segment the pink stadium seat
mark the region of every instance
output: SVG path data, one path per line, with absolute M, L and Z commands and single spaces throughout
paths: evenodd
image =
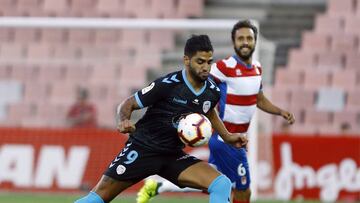
M 97 0 L 69 0 L 70 2 L 70 10 L 71 16 L 82 17 L 92 17 L 96 15 L 96 8 Z
M 356 88 L 357 73 L 354 69 L 351 69 L 347 70 L 335 71 L 331 72 L 332 81 L 331 84 L 333 87 L 337 87 L 341 88 L 345 90 L 351 90 Z
M 331 36 L 332 40 L 331 41 L 331 50 L 339 52 L 348 52 L 357 51 L 359 48 L 359 39 L 357 35 L 353 34 L 335 33 L 331 34 Z
M 305 32 L 303 35 L 302 46 L 300 47 L 304 50 L 313 51 L 322 51 L 329 50 L 330 46 L 330 37 L 326 34 L 317 33 L 313 32 Z
M 10 123 L 15 123 L 19 125 L 21 124 L 21 120 L 25 118 L 29 118 L 33 117 L 37 115 L 38 108 L 35 104 L 27 103 L 18 103 L 16 104 L 10 104 L 8 107 L 8 116 L 7 120 L 9 120 L 12 122 Z
M 169 0 L 165 1 L 161 0 L 152 0 L 151 3 L 151 12 L 152 12 L 154 17 L 159 18 L 174 18 L 176 17 L 176 13 L 175 4 L 174 0 Z
M 125 9 L 126 16 L 134 18 L 142 18 L 151 17 L 151 13 L 149 10 L 151 1 L 145 0 L 125 0 L 124 7 L 124 11 Z
M 308 124 L 301 124 L 295 123 L 294 125 L 290 126 L 289 130 L 291 133 L 291 134 L 295 136 L 298 135 L 302 136 L 305 135 L 313 136 L 315 134 L 316 136 L 319 132 L 319 131 L 316 125 Z
M 11 77 L 12 71 L 12 67 L 11 65 L 7 65 L 3 64 L 5 65 L 0 65 L 0 80 L 5 79 L 10 79 Z
M 124 6 L 125 0 L 98 0 L 97 3 L 96 7 L 97 11 L 98 14 L 103 17 L 125 17 Z
M 310 107 L 314 105 L 315 101 L 315 91 L 302 88 L 303 87 L 299 87 L 297 88 L 292 88 L 291 91 L 291 106 L 297 107 L 300 105 L 304 107 Z
M 21 14 L 19 15 L 26 16 L 42 16 L 43 12 L 42 14 L 41 6 L 42 0 L 17 0 L 17 11 Z
M 120 31 L 122 30 L 114 30 L 116 29 L 106 30 L 107 29 L 102 30 L 98 29 L 95 33 L 95 43 L 101 45 L 103 44 L 108 45 L 113 45 L 117 44 L 121 37 L 122 32 Z
M 126 69 L 126 71 L 122 71 L 121 74 L 119 81 L 123 85 L 123 89 L 133 89 L 133 88 L 137 89 L 142 88 L 147 85 L 146 76 L 146 69 L 145 69 L 138 67 L 134 67 L 131 69 Z M 136 78 L 136 80 L 133 79 Z M 122 67 L 125 68 L 127 67 Z
M 345 57 L 343 53 L 341 52 L 333 51 L 331 52 L 327 52 L 319 53 L 319 55 L 317 67 L 320 70 L 340 69 L 343 69 L 345 66 Z
M 291 69 L 297 69 L 301 70 L 308 69 L 312 68 L 316 64 L 317 56 L 314 52 L 310 51 L 307 51 L 299 49 L 292 49 L 294 50 L 290 50 L 288 60 L 288 67 Z
M 349 52 L 351 53 L 347 53 L 346 58 L 346 64 L 345 68 L 348 69 L 359 69 L 360 63 L 360 53 L 358 52 Z
M 24 59 L 25 57 L 25 48 L 23 45 L 19 44 L 7 44 L 4 43 L 0 44 L 0 60 L 6 60 L 4 61 L 11 60 L 9 61 L 13 60 Z
M 193 0 L 191 1 L 178 1 L 178 6 L 177 10 L 178 10 L 177 14 L 178 14 L 177 16 L 181 18 L 192 17 L 201 17 L 203 14 L 204 0 Z
M 59 45 L 55 47 L 54 54 L 54 58 L 57 60 L 63 61 L 72 60 L 76 59 L 77 61 L 81 56 L 81 48 L 79 47 L 63 45 Z
M 348 92 L 347 101 L 347 107 L 351 108 L 352 109 L 356 108 L 360 109 L 360 90 L 358 89 L 354 90 L 352 90 Z
M 0 41 L 2 42 L 9 43 L 7 42 L 12 42 L 14 39 L 14 29 L 8 28 L 0 28 Z
M 38 42 L 40 39 L 41 34 L 39 29 L 33 28 L 18 28 L 13 31 L 15 31 L 14 36 L 14 40 L 18 43 L 25 43 Z
M 275 87 L 281 86 L 290 87 L 296 87 L 303 84 L 303 70 L 299 70 L 286 68 L 278 68 L 277 70 L 276 68 L 275 83 Z
M 352 0 L 344 0 L 338 1 L 340 0 L 329 0 L 327 4 L 328 6 L 327 11 L 330 16 L 342 16 L 350 14 L 355 14 L 355 9 L 354 1 Z
M 95 65 L 92 70 L 92 74 L 90 80 L 95 83 L 100 82 L 110 82 L 117 81 L 120 77 L 122 71 L 126 71 L 124 70 L 122 70 L 120 66 L 116 66 L 112 64 L 103 64 L 101 65 Z
M 109 59 L 110 52 L 108 48 L 109 47 L 103 46 L 85 45 L 83 46 L 81 46 L 81 60 L 84 62 L 88 62 L 92 63 L 102 61 L 107 61 L 108 57 Z
M 328 112 L 321 112 L 316 110 L 312 108 L 308 108 L 306 109 L 305 110 L 305 124 L 318 125 L 330 124 L 331 120 L 331 114 Z
M 318 127 L 319 131 L 319 135 L 322 136 L 342 136 L 340 128 L 338 124 L 329 124 L 327 125 L 322 125 Z
M 316 17 L 315 24 L 315 32 L 320 33 L 331 33 L 335 31 L 333 30 L 337 31 L 344 30 L 345 26 L 345 18 L 341 17 L 337 17 L 325 15 L 320 15 Z
M 161 69 L 161 57 L 159 49 L 149 48 L 147 49 L 140 49 L 136 51 L 136 54 L 134 62 L 136 67 L 142 67 L 154 69 Z
M 94 42 L 95 36 L 95 32 L 94 30 L 86 29 L 70 29 L 68 32 L 68 43 L 70 43 L 72 45 L 86 45 L 91 44 Z
M 87 65 L 68 65 L 70 66 L 66 66 L 66 80 L 73 83 L 78 84 L 86 84 L 86 83 L 89 79 L 91 75 L 91 66 Z
M 35 65 L 25 64 L 15 64 L 17 65 L 13 65 L 12 73 L 12 77 L 23 81 L 36 81 L 39 79 L 40 73 L 40 67 Z
M 41 30 L 41 40 L 46 43 L 55 44 L 63 44 L 66 40 L 67 42 L 66 36 L 67 38 L 67 32 L 63 29 L 53 29 L 49 28 L 47 29 L 45 28 Z
M 24 102 L 29 103 L 33 103 L 45 101 L 49 98 L 50 92 L 50 88 L 49 83 L 43 83 L 28 81 L 30 82 L 25 83 L 24 86 Z
M 278 86 L 273 88 L 272 87 L 271 91 L 267 91 L 267 92 L 271 92 L 271 101 L 275 104 L 284 108 L 290 105 L 291 98 L 291 94 L 290 90 L 286 87 L 280 86 Z
M 14 16 L 18 15 L 16 7 L 16 1 L 12 0 L 0 0 L 0 15 L 3 16 Z
M 346 18 L 346 23 L 345 32 L 351 34 L 355 34 L 360 35 L 360 14 L 357 16 L 350 16 Z M 359 11 L 358 13 L 360 13 Z
M 333 125 L 335 125 L 339 126 L 344 123 L 345 123 L 349 124 L 351 128 L 355 128 L 354 127 L 359 125 L 358 120 L 357 121 L 359 114 L 360 116 L 360 109 L 356 110 L 357 109 L 346 109 L 346 110 L 339 112 L 335 112 L 334 115 Z
M 75 100 L 75 91 L 76 86 L 74 84 L 66 83 L 62 82 L 64 81 L 58 81 L 53 83 L 52 82 L 50 98 L 48 101 L 53 104 L 71 105 Z
M 330 85 L 330 78 L 329 71 L 323 70 L 307 69 L 309 70 L 305 70 L 304 77 L 304 85 L 306 89 L 316 90 L 317 89 L 320 87 L 324 87 Z
M 34 61 L 38 62 L 39 61 L 43 61 L 47 60 L 53 56 L 54 48 L 51 46 L 50 45 L 41 43 L 37 44 L 31 43 L 33 44 L 29 44 L 26 48 L 26 56 L 28 61 Z
M 128 30 L 124 29 L 122 33 L 122 37 L 120 43 L 121 47 L 125 48 L 126 49 L 133 49 L 142 48 L 146 46 L 145 35 L 146 37 L 146 32 L 142 30 Z
M 69 5 L 68 0 L 55 0 L 57 1 L 51 0 L 43 0 L 43 9 L 45 13 L 46 14 L 50 16 L 69 16 Z
M 58 65 L 46 64 L 47 63 L 40 65 L 39 82 L 46 83 L 50 83 L 54 81 L 61 81 L 65 80 L 66 74 L 66 67 L 62 65 Z
M 152 30 L 149 32 L 149 36 L 150 46 L 156 47 L 163 50 L 167 50 L 174 49 L 175 45 L 174 33 L 170 30 Z

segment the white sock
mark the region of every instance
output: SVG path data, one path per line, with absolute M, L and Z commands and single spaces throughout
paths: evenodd
M 158 181 L 163 184 L 158 188 L 158 193 L 169 192 L 202 192 L 201 190 L 187 187 L 185 188 L 180 188 L 174 184 L 169 181 L 165 180 L 163 181 Z

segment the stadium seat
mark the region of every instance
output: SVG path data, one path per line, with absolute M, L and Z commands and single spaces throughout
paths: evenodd
M 315 104 L 315 91 L 313 90 L 305 89 L 302 87 L 295 87 L 291 89 L 291 101 L 290 106 L 298 107 L 299 105 L 307 107 L 312 106 Z
M 194 0 L 190 1 L 178 1 L 177 13 L 177 17 L 182 18 L 192 18 L 201 17 L 203 14 L 203 10 L 204 0 Z
M 347 108 L 351 108 L 353 109 L 357 108 L 360 109 L 360 91 L 359 89 L 355 89 L 353 90 L 352 90 L 348 92 L 347 101 Z
M 122 33 L 122 32 L 123 31 L 114 29 L 108 30 L 110 29 L 106 29 L 100 30 L 102 29 L 97 29 L 95 32 L 95 43 L 98 45 L 109 45 L 113 46 L 119 43 Z
M 24 84 L 24 99 L 23 101 L 27 103 L 36 103 L 44 101 L 47 101 L 50 95 L 50 87 L 49 83 L 45 83 L 35 82 L 29 81 Z
M 54 57 L 57 61 L 61 61 L 65 62 L 73 60 L 78 60 L 81 56 L 81 48 L 79 47 L 68 45 L 70 46 L 64 45 L 58 45 L 56 46 L 55 47 L 54 53 Z
M 90 79 L 90 80 L 92 83 L 103 82 L 107 82 L 105 81 L 111 82 L 115 81 L 119 79 L 122 71 L 126 71 L 124 70 L 122 70 L 121 66 L 116 66 L 113 64 L 102 64 L 98 65 L 94 65 L 92 71 L 92 75 Z
M 148 12 L 148 8 L 150 8 L 150 2 L 152 1 L 144 0 L 125 0 L 124 7 L 124 8 L 126 15 L 127 16 L 131 18 L 141 18 L 152 17 L 150 12 Z
M 322 51 L 329 50 L 330 46 L 330 37 L 326 34 L 317 33 L 313 32 L 306 32 L 303 34 L 302 43 L 302 47 L 301 45 L 302 50 L 307 51 Z
M 49 29 L 46 28 L 42 29 L 41 30 L 41 41 L 45 43 L 54 44 L 62 44 L 67 41 L 67 32 L 63 29 L 59 28 L 55 29 L 47 28 Z
M 298 69 L 300 70 L 309 69 L 315 66 L 317 58 L 317 55 L 313 52 L 300 49 L 292 49 L 294 50 L 290 50 L 288 57 L 288 67 L 291 69 Z
M 16 43 L 31 43 L 40 41 L 40 33 L 41 35 L 40 29 L 32 28 L 18 28 L 13 31 L 15 31 L 14 36 L 14 41 L 16 41 Z
M 96 7 L 98 15 L 102 17 L 111 17 L 115 18 L 122 17 L 126 17 L 124 9 L 124 0 L 98 0 L 97 3 Z
M 298 135 L 301 136 L 311 136 L 318 135 L 319 133 L 318 126 L 310 124 L 297 124 L 297 123 L 289 127 L 289 131 L 293 134 L 290 135 L 296 136 Z
M 13 79 L 11 78 L 12 72 L 12 67 L 11 65 L 3 64 L 1 65 L 0 66 L 0 80 L 9 79 Z
M 21 64 L 17 64 L 12 66 L 12 73 L 11 77 L 14 79 L 16 79 L 22 81 L 36 81 L 39 79 L 40 71 L 40 67 L 38 66 L 33 65 L 29 63 L 23 64 L 22 62 Z
M 317 93 L 316 104 L 316 109 L 320 111 L 335 112 L 341 111 L 344 109 L 345 103 L 345 92 L 343 89 L 337 88 L 324 87 L 319 89 Z
M 159 0 L 152 0 L 151 3 L 151 7 L 150 12 L 152 12 L 154 17 L 159 18 L 174 18 L 176 17 L 176 13 L 175 4 L 174 0 L 165 0 L 167 1 Z
M 341 89 L 347 90 L 351 90 L 356 88 L 357 72 L 355 69 L 348 69 L 350 70 L 345 70 L 335 71 L 331 72 L 332 81 L 331 84 L 334 87 L 343 88 Z M 360 72 L 359 70 L 358 72 Z
M 356 70 L 359 69 L 360 59 L 360 53 L 358 52 L 350 52 L 346 54 L 346 64 L 345 69 L 352 69 Z
M 337 125 L 339 126 L 342 124 L 346 123 L 351 127 L 349 128 L 354 128 L 355 126 L 359 126 L 360 124 L 357 119 L 360 114 L 360 109 L 349 109 L 349 108 L 345 110 L 340 112 L 335 112 L 334 115 L 333 125 Z
M 7 43 L 4 43 L 0 44 L 0 61 L 5 61 L 12 62 L 16 61 L 20 59 L 25 59 L 25 46 L 21 44 L 13 44 Z
M 95 32 L 94 30 L 86 29 L 69 29 L 68 32 L 68 43 L 72 45 L 88 45 L 93 44 L 93 43 L 95 40 Z
M 351 34 L 355 34 L 359 36 L 360 34 L 360 15 L 356 16 L 350 16 L 346 18 L 346 23 L 345 32 Z M 359 11 L 358 13 L 360 13 Z
M 350 14 L 354 15 L 355 13 L 355 8 L 354 1 L 352 0 L 340 0 L 342 1 L 336 0 L 329 0 L 327 4 L 328 5 L 327 12 L 330 16 L 342 16 Z
M 36 116 L 37 115 L 37 111 L 38 109 L 36 105 L 31 103 L 13 103 L 9 105 L 8 106 L 8 113 L 7 120 L 13 125 L 21 125 L 21 121 L 26 118 L 32 118 Z
M 69 0 L 70 4 L 69 3 L 70 9 L 70 14 L 71 16 L 80 17 L 94 17 L 96 14 L 96 1 L 98 0 Z
M 28 44 L 26 48 L 26 55 L 27 61 L 42 62 L 44 62 L 48 60 L 53 57 L 54 49 L 55 48 L 49 45 L 50 44 L 42 43 L 30 43 L 32 44 Z
M 0 0 L 0 15 L 5 16 L 16 16 L 19 14 L 15 11 L 17 11 L 16 5 L 16 1 L 12 0 Z
M 343 69 L 345 66 L 345 56 L 343 53 L 335 51 L 330 52 L 330 51 L 326 52 L 320 53 L 318 55 L 318 61 L 317 68 L 320 70 L 330 70 Z
M 322 111 L 318 111 L 315 109 L 310 107 L 310 108 L 305 109 L 305 124 L 314 125 L 320 126 L 321 125 L 329 124 L 331 121 L 331 113 Z
M 63 17 L 68 16 L 70 15 L 69 10 L 69 4 L 68 0 L 55 0 L 57 1 L 49 0 L 43 0 L 43 10 L 47 16 L 59 16 Z
M 149 40 L 150 46 L 155 47 L 158 49 L 164 50 L 168 50 L 176 48 L 175 47 L 175 39 L 173 31 L 169 30 L 151 30 L 149 33 Z
M 331 33 L 335 31 L 344 30 L 345 26 L 345 17 L 332 16 L 324 15 L 318 15 L 315 20 L 315 25 L 314 25 L 316 34 L 317 33 L 325 33 L 323 34 Z
M 310 89 L 315 90 L 319 88 L 320 87 L 322 87 L 330 85 L 330 78 L 329 71 L 324 70 L 308 69 L 304 71 L 304 86 L 306 89 Z
M 291 99 L 291 90 L 285 86 L 277 86 L 276 88 L 272 88 L 270 92 L 271 92 L 271 101 L 278 106 L 283 106 L 281 107 L 285 108 L 285 106 L 289 106 Z M 269 92 L 268 90 L 267 92 Z
M 51 83 L 55 81 L 61 81 L 65 80 L 66 76 L 66 67 L 62 65 L 58 65 L 43 63 L 40 67 L 39 79 L 38 82 L 49 83 Z
M 41 9 L 41 6 L 42 0 L 17 0 L 17 7 L 16 9 L 18 13 L 22 16 L 27 16 L 38 17 L 43 15 L 43 13 Z
M 51 85 L 51 91 L 50 98 L 48 101 L 53 104 L 70 105 L 75 101 L 75 87 L 77 87 L 73 84 L 67 83 L 62 82 L 64 81 L 56 81 L 58 82 L 53 82 Z
M 292 87 L 298 87 L 298 86 L 303 84 L 304 71 L 303 70 L 299 70 L 286 68 L 278 68 L 277 70 L 276 68 L 275 79 L 275 87 L 281 86 Z
M 120 46 L 125 49 L 134 49 L 143 48 L 145 47 L 147 43 L 145 39 L 146 33 L 145 31 L 141 30 L 131 30 L 125 29 L 127 30 L 123 30 L 122 35 L 121 41 L 120 42 Z
M 14 39 L 14 31 L 15 33 L 14 29 L 8 28 L 0 28 L 0 38 L 1 42 L 6 43 L 12 42 Z
M 331 50 L 339 52 L 353 52 L 351 51 L 357 52 L 358 49 L 359 51 L 359 40 L 358 36 L 354 34 L 352 34 L 336 33 L 336 32 L 331 34 Z

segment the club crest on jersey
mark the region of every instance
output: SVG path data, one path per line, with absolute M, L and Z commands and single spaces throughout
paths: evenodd
M 142 89 L 141 91 L 143 95 L 150 91 L 155 85 L 155 82 L 152 82 L 150 85 Z
M 209 101 L 205 101 L 203 104 L 203 109 L 204 113 L 207 113 L 209 110 L 211 106 L 211 102 Z

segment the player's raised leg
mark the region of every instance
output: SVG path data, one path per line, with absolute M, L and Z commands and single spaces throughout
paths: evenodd
M 180 173 L 178 180 L 180 185 L 183 186 L 195 188 L 202 190 L 207 190 L 210 196 L 208 201 L 211 203 L 226 203 L 230 202 L 231 187 L 231 183 L 229 179 L 225 176 L 221 174 L 211 166 L 204 162 L 199 162 L 192 165 Z

